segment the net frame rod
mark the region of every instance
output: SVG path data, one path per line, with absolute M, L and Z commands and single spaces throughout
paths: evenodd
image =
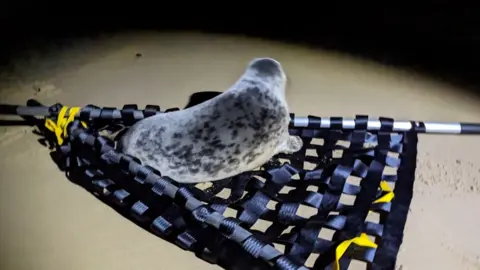
M 419 133 L 431 134 L 460 135 L 480 135 L 480 123 L 450 122 L 407 121 L 405 120 L 394 120 L 393 128 L 392 132 L 400 132 L 415 131 Z M 289 124 L 294 127 L 304 128 L 327 129 L 338 128 L 346 130 L 356 129 L 355 118 L 334 117 L 292 116 Z M 42 106 L 27 106 L 0 104 L 0 115 L 38 116 L 56 116 L 56 113 L 51 111 L 50 107 Z M 381 129 L 382 125 L 381 121 L 377 119 L 368 119 L 367 131 L 377 131 Z M 122 119 L 122 110 L 116 108 L 112 113 L 113 120 L 118 120 Z M 145 118 L 139 109 L 133 113 L 137 121 Z M 100 115 L 101 108 L 97 109 L 89 108 L 93 115 Z M 158 110 L 157 114 L 165 113 Z M 75 117 L 79 117 L 79 112 Z

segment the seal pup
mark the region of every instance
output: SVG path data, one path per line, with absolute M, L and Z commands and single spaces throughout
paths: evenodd
M 285 96 L 286 75 L 280 63 L 272 58 L 258 58 L 251 61 L 242 75 L 230 88 L 211 99 L 186 109 L 152 116 L 144 119 L 131 126 L 120 138 L 117 145 L 117 150 L 123 153 L 138 158 L 142 163 L 158 170 L 163 176 L 167 176 L 177 182 L 190 184 L 216 181 L 231 177 L 260 167 L 278 153 L 294 153 L 301 149 L 303 142 L 299 137 L 289 135 L 288 130 L 290 119 L 288 107 Z

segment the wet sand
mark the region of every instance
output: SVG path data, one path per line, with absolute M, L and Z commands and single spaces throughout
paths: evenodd
M 266 56 L 275 58 L 282 62 L 291 80 L 287 98 L 292 111 L 298 115 L 339 116 L 352 117 L 356 114 L 392 117 L 405 120 L 464 121 L 480 122 L 480 109 L 479 102 L 453 86 L 417 75 L 346 56 L 282 44 L 241 38 L 193 34 L 164 34 L 146 32 L 119 35 L 75 42 L 70 48 L 55 47 L 49 56 L 31 55 L 18 62 L 15 71 L 1 74 L 0 101 L 23 105 L 28 98 L 35 98 L 45 104 L 59 102 L 72 106 L 83 106 L 89 104 L 120 107 L 125 103 L 158 104 L 163 108 L 184 107 L 191 93 L 201 91 L 223 91 L 234 82 L 251 58 Z M 11 270 L 32 269 L 111 270 L 138 269 L 219 269 L 137 227 L 81 188 L 69 182 L 49 157 L 49 150 L 39 144 L 29 127 L 0 127 L 0 265 L 0 269 Z M 402 269 L 480 269 L 480 253 L 474 241 L 480 234 L 480 217 L 468 208 L 480 205 L 480 161 L 475 157 L 480 151 L 480 136 L 455 136 L 421 135 L 415 191 L 398 262 Z

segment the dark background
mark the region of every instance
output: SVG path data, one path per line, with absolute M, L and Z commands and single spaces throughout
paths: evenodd
M 298 42 L 327 49 L 340 51 L 371 59 L 386 64 L 419 71 L 475 92 L 480 95 L 479 63 L 480 59 L 480 9 L 472 3 L 431 1 L 407 6 L 404 2 L 371 6 L 345 1 L 336 1 L 336 6 L 319 1 L 313 1 L 306 4 L 299 1 L 265 3 L 262 7 L 255 3 L 225 1 L 207 6 L 202 3 L 185 1 L 169 2 L 157 1 L 150 3 L 139 1 L 108 3 L 100 1 L 93 2 L 83 1 L 46 2 L 48 1 L 0 1 L 0 68 L 6 67 L 25 51 L 32 48 L 47 51 L 52 43 L 67 46 L 74 37 L 93 36 L 104 33 L 138 29 L 159 30 L 195 30 L 218 33 L 235 33 L 282 40 L 294 43 Z M 233 262 L 231 257 L 224 255 L 224 260 L 240 269 L 253 268 L 253 263 L 241 256 L 235 257 L 239 262 Z
M 110 3 L 103 1 L 91 2 L 12 1 L 0 5 L 0 29 L 2 36 L 0 59 L 3 65 L 8 64 L 24 50 L 32 47 L 47 50 L 47 44 L 54 42 L 58 44 L 67 43 L 70 37 L 92 35 L 101 33 L 136 29 L 173 30 L 196 30 L 208 32 L 225 32 L 298 42 L 327 49 L 345 52 L 368 58 L 387 64 L 421 71 L 435 77 L 477 92 L 480 87 L 479 65 L 480 57 L 480 8 L 471 3 L 432 1 L 408 5 L 404 3 L 367 6 L 354 2 L 338 2 L 334 5 L 323 2 L 273 2 L 264 4 L 243 2 L 221 2 L 207 6 L 202 3 L 185 1 L 167 2 L 160 1 L 150 2 L 137 1 Z

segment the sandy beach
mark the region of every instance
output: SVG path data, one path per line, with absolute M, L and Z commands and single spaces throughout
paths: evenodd
M 135 103 L 142 107 L 148 104 L 157 104 L 163 108 L 184 107 L 192 93 L 200 91 L 224 91 L 235 81 L 252 58 L 266 56 L 278 59 L 283 65 L 292 82 L 287 97 L 291 110 L 298 115 L 336 116 L 353 117 L 356 113 L 407 120 L 480 122 L 480 102 L 460 89 L 433 78 L 429 78 L 343 55 L 278 43 L 244 38 L 194 34 L 164 34 L 152 32 L 141 32 L 105 36 L 90 40 L 78 40 L 68 47 L 55 47 L 49 55 L 32 54 L 19 60 L 15 69 L 0 75 L 0 103 L 24 104 L 27 99 L 34 98 L 45 104 L 61 103 L 71 106 L 84 106 L 88 104 L 118 107 L 128 103 Z M 49 150 L 37 142 L 38 137 L 31 133 L 32 127 L 0 127 L 0 269 L 9 270 L 38 269 L 100 270 L 221 269 L 197 258 L 193 255 L 146 232 L 121 216 L 81 188 L 69 182 L 49 157 Z M 398 257 L 398 269 L 409 270 L 426 269 L 480 269 L 480 251 L 475 242 L 480 234 L 480 217 L 468 208 L 480 205 L 480 161 L 476 158 L 480 150 L 480 136 L 455 136 L 421 135 L 414 197 L 405 232 L 405 238 Z

